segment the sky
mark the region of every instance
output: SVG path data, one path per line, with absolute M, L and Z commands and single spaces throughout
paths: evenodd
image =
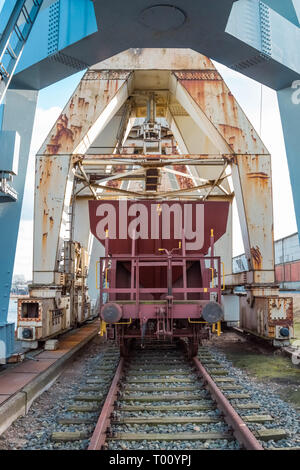
M 84 72 L 81 72 L 42 90 L 39 95 L 33 133 L 24 197 L 17 249 L 16 254 L 14 274 L 22 274 L 28 279 L 32 279 L 32 257 L 33 243 L 32 239 L 33 227 L 34 170 L 35 154 L 39 149 L 69 98 L 79 82 Z M 278 105 L 275 91 L 263 86 L 262 93 L 262 111 L 261 134 L 262 139 L 272 156 L 273 196 L 274 218 L 274 237 L 278 239 L 289 235 L 297 231 L 292 195 Z M 215 63 L 222 76 L 254 127 L 259 132 L 260 124 L 261 85 L 253 80 L 247 78 L 242 75 L 223 66 Z M 233 212 L 233 251 L 234 257 L 244 252 L 236 207 L 234 203 Z

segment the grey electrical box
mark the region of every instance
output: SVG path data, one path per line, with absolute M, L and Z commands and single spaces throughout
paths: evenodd
M 14 175 L 18 174 L 19 155 L 20 147 L 20 135 L 15 131 L 8 131 L 0 131 L 0 172 L 7 173 Z
M 224 321 L 230 323 L 235 323 L 239 322 L 240 317 L 240 313 L 239 298 L 237 295 L 222 295 L 222 300 L 224 311 Z

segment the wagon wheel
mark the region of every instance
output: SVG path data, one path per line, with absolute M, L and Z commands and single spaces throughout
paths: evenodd
M 187 353 L 189 359 L 190 359 L 197 355 L 198 351 L 198 341 L 194 338 L 188 338 Z
M 121 357 L 128 357 L 129 355 L 130 350 L 131 346 L 131 340 L 129 339 L 123 339 L 123 340 L 120 345 L 120 353 Z

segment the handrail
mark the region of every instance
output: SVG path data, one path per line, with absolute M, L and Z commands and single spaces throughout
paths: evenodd
M 212 288 L 214 288 L 214 268 L 210 268 L 208 269 L 212 271 L 212 281 L 211 279 L 212 284 Z
M 223 268 L 222 275 L 223 282 L 221 283 L 223 284 L 221 290 L 224 291 L 225 289 L 225 266 L 224 262 L 221 262 Z

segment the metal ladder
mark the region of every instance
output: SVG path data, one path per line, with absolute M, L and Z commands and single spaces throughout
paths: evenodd
M 2 102 L 22 53 L 25 44 L 43 2 L 43 0 L 16 0 L 15 5 L 10 14 L 6 26 L 0 39 L 0 104 Z

